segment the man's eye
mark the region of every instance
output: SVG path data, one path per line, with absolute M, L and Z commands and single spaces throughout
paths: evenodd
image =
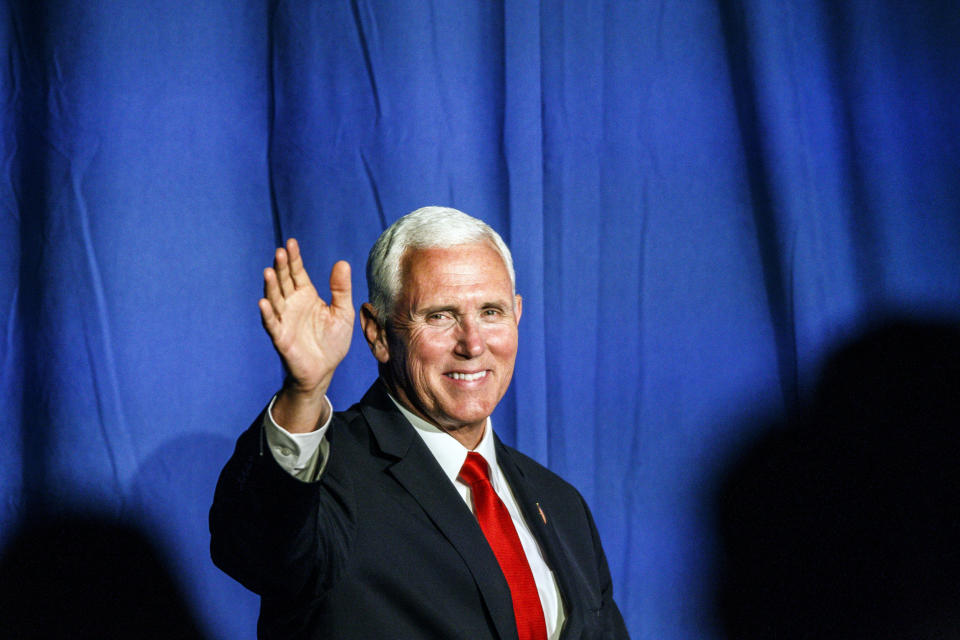
M 427 320 L 430 321 L 436 322 L 445 320 L 448 317 L 446 313 L 440 312 L 435 313 L 427 315 Z
M 501 315 L 501 310 L 493 308 L 483 310 L 483 315 L 487 317 L 497 317 Z

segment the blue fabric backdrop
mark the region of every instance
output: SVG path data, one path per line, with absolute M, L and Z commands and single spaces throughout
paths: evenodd
M 297 236 L 316 281 L 324 282 L 332 261 L 345 257 L 360 275 L 367 250 L 385 225 L 422 204 L 451 205 L 488 220 L 513 247 L 524 307 L 516 380 L 494 419 L 499 434 L 575 483 L 592 505 L 610 561 L 617 597 L 634 639 L 707 638 L 713 536 L 702 500 L 718 464 L 752 433 L 757 416 L 780 413 L 798 401 L 827 350 L 873 318 L 893 310 L 918 315 L 955 313 L 960 307 L 960 11 L 957 2 L 702 0 L 686 2 L 270 2 L 131 0 L 123 3 L 7 0 L 0 15 L 0 160 L 0 310 L 4 447 L 0 447 L 0 544 L 31 510 L 102 512 L 149 528 L 211 638 L 253 638 L 258 599 L 210 565 L 206 516 L 217 474 L 238 435 L 280 385 L 281 369 L 258 322 L 261 273 L 282 237 Z M 345 408 L 371 383 L 376 370 L 358 334 L 331 390 L 335 404 Z

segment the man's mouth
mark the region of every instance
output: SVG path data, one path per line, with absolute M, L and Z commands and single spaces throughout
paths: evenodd
M 466 381 L 474 381 L 483 378 L 488 374 L 487 370 L 474 373 L 469 373 L 453 372 L 444 374 L 455 380 Z

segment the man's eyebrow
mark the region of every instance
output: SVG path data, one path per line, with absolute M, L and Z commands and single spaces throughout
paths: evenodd
M 439 312 L 458 312 L 459 308 L 456 304 L 436 304 L 421 308 L 416 310 L 417 314 L 428 315 Z

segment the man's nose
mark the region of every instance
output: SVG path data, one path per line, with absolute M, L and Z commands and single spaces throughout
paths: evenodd
M 477 357 L 483 353 L 485 349 L 485 342 L 478 322 L 471 319 L 463 319 L 459 324 L 458 329 L 456 349 L 457 354 L 467 358 L 472 358 Z

